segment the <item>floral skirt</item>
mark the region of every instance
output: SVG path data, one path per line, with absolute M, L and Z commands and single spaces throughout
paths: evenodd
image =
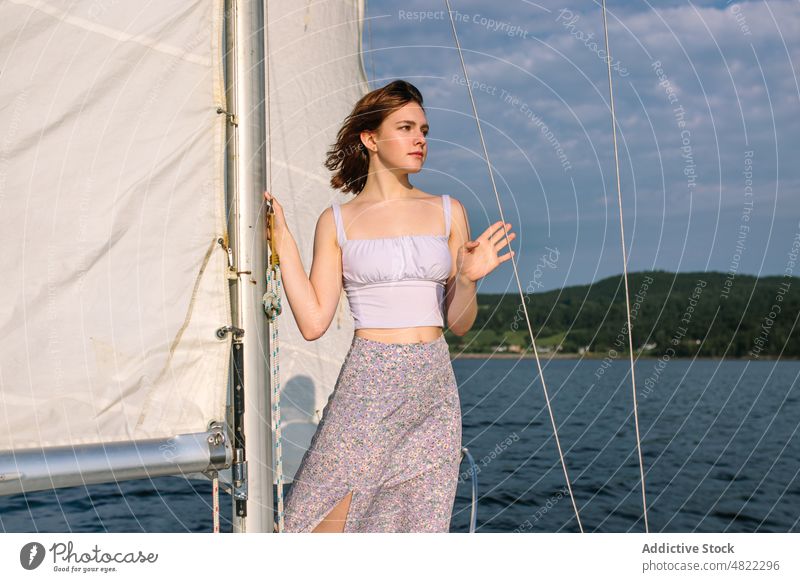
M 297 471 L 286 497 L 284 511 L 284 532 L 311 532 L 349 492 L 353 492 L 344 528 L 344 532 L 448 532 L 456 491 L 461 455 L 461 416 L 459 395 L 446 341 L 442 335 L 430 342 L 408 343 L 386 343 L 354 336 L 333 391 L 323 411 L 321 420 Z

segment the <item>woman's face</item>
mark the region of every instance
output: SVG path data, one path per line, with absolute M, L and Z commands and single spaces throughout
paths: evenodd
M 416 173 L 420 171 L 427 156 L 427 143 L 426 136 L 429 129 L 425 114 L 421 106 L 415 102 L 410 102 L 387 116 L 369 141 L 368 146 L 377 149 L 377 154 L 386 168 L 405 171 L 409 173 Z

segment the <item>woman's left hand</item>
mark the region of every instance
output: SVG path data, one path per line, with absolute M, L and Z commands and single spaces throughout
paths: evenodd
M 510 240 L 515 239 L 515 233 L 510 233 L 511 223 L 505 223 L 505 231 L 509 232 L 507 241 L 504 231 L 502 221 L 498 221 L 485 230 L 475 241 L 467 241 L 458 251 L 457 266 L 458 275 L 474 282 L 480 279 L 495 269 L 499 264 L 508 260 L 515 254 L 513 250 L 499 257 L 498 252 L 506 246 Z

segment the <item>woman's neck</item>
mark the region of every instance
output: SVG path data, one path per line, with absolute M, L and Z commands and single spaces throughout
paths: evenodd
M 399 170 L 391 170 L 384 167 L 382 168 L 374 169 L 371 163 L 367 181 L 363 189 L 358 195 L 359 199 L 380 202 L 410 198 L 415 190 L 415 188 L 409 181 L 408 176 L 408 172 Z

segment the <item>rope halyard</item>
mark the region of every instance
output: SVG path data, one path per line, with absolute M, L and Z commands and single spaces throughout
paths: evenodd
M 273 227 L 274 221 L 274 212 L 270 204 L 267 217 L 268 224 L 270 257 L 266 272 L 266 291 L 263 297 L 264 310 L 268 318 L 270 333 L 270 381 L 273 388 L 272 393 L 272 407 L 273 453 L 277 490 L 277 502 L 278 516 L 277 531 L 282 532 L 284 528 L 284 511 L 281 424 L 280 396 L 281 390 L 280 382 L 278 318 L 282 310 L 281 299 L 281 290 L 282 284 L 279 257 L 274 247 Z
M 220 533 L 220 528 L 219 515 L 220 511 L 219 504 L 219 476 L 217 471 L 214 471 L 213 476 L 212 483 L 213 525 L 213 533 Z
M 546 386 L 530 320 L 525 299 L 520 280 L 515 259 L 512 254 L 511 261 L 516 281 L 521 299 L 521 303 L 529 332 L 538 370 L 542 385 L 555 440 L 568 490 L 580 532 L 584 533 L 578 510 L 573 493 L 567 468 L 557 432 L 557 428 L 548 393 Z M 497 203 L 501 219 L 505 226 L 506 222 L 493 173 L 492 167 L 483 135 L 482 129 L 458 37 L 449 0 L 445 0 L 447 10 L 449 15 L 456 47 L 460 58 L 466 84 L 476 121 L 485 159 L 487 163 L 490 179 Z M 507 232 L 505 232 L 506 242 L 510 246 Z
M 273 455 L 276 479 L 277 522 L 275 532 L 280 533 L 284 531 L 284 503 L 280 399 L 281 390 L 280 379 L 278 317 L 281 313 L 282 282 L 279 255 L 275 247 L 274 232 L 274 224 L 275 214 L 271 199 L 267 204 L 267 218 L 269 261 L 266 270 L 266 291 L 263 297 L 264 310 L 267 316 L 270 333 L 270 381 L 272 388 L 271 412 L 273 436 Z M 265 2 L 265 58 L 267 134 L 267 190 L 272 194 L 272 164 L 270 91 L 271 93 L 270 72 L 271 57 L 269 49 L 269 2 Z
M 645 487 L 644 467 L 640 437 L 634 366 L 634 355 L 632 335 L 631 310 L 629 296 L 629 290 L 627 270 L 627 256 L 625 244 L 624 225 L 621 192 L 621 187 L 616 128 L 616 123 L 611 66 L 611 58 L 607 25 L 605 0 L 602 0 L 602 11 L 605 41 L 605 47 L 608 69 L 608 75 L 612 129 L 618 200 L 623 268 L 629 347 L 635 427 L 640 474 L 645 531 L 649 533 Z

